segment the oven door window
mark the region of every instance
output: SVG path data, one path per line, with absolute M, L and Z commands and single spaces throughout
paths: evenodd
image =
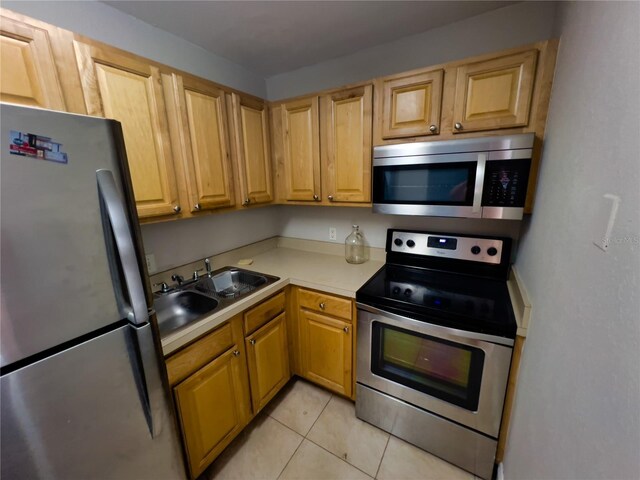
M 476 162 L 462 162 L 456 163 L 386 166 L 374 166 L 373 192 L 374 203 L 389 204 L 401 204 L 471 206 L 473 202 L 476 172 Z
M 371 369 L 374 374 L 472 411 L 476 411 L 478 407 L 482 372 L 484 361 L 484 353 L 481 349 L 394 327 L 378 322 L 372 322 L 372 361 Z

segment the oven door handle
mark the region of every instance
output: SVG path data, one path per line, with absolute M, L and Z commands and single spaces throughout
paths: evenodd
M 363 310 L 400 323 L 410 322 L 413 324 L 419 324 L 420 330 L 426 330 L 429 334 L 451 340 L 461 339 L 462 338 L 472 340 L 485 342 L 502 345 L 509 347 L 513 347 L 514 343 L 514 339 L 451 328 L 415 320 L 410 318 L 395 314 L 364 304 L 357 302 L 356 304 L 358 309 Z

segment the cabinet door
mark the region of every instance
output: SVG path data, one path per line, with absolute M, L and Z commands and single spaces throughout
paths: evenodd
M 438 134 L 440 118 L 442 93 L 443 71 L 439 70 L 398 78 L 382 79 L 382 135 L 384 139 Z
M 230 206 L 234 205 L 233 173 L 231 165 L 228 137 L 227 116 L 224 91 L 208 82 L 192 77 L 172 74 L 171 78 L 179 117 L 179 140 L 185 166 L 185 180 L 191 212 Z
M 138 213 L 140 218 L 179 213 L 181 208 L 177 203 L 177 190 L 174 168 L 172 163 L 170 143 L 163 92 L 159 70 L 136 57 L 81 43 L 74 42 L 83 91 L 88 114 L 115 119 L 121 121 Z
M 245 400 L 242 394 L 241 356 L 239 351 L 230 349 L 192 375 L 174 388 L 175 397 L 188 458 L 192 478 L 197 477 L 226 446 L 244 426 L 247 422 Z
M 371 202 L 372 127 L 372 85 L 365 86 L 343 91 L 323 97 L 323 108 L 321 113 L 323 127 L 321 152 L 322 156 L 324 192 L 330 202 Z
M 48 31 L 2 15 L 2 20 L 0 28 L 0 75 L 0 101 L 58 110 L 66 110 L 62 92 L 57 74 Z
M 235 150 L 240 180 L 240 185 L 242 204 L 246 206 L 251 204 L 266 203 L 273 201 L 273 192 L 272 171 L 269 140 L 268 115 L 265 103 L 259 100 L 232 93 L 232 104 L 234 123 Z
M 528 124 L 537 57 L 537 49 L 521 53 L 464 65 L 457 68 L 452 131 L 456 133 L 524 126 Z
M 281 104 L 284 170 L 285 199 L 289 201 L 319 201 L 322 194 L 321 190 L 319 114 L 318 96 Z
M 288 381 L 290 377 L 287 340 L 285 314 L 283 313 L 246 338 L 246 346 L 253 410 L 255 416 Z
M 299 323 L 301 343 L 300 348 L 303 374 L 306 378 L 342 395 L 351 396 L 352 382 L 352 337 L 351 324 L 331 317 L 300 309 L 299 314 Z

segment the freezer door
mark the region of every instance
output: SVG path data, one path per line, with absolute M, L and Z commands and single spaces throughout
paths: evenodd
M 114 232 L 104 232 L 109 219 L 103 199 L 101 204 L 97 175 L 98 169 L 113 172 L 115 189 L 122 194 L 123 185 L 112 121 L 96 118 L 2 104 L 0 108 L 1 150 L 0 176 L 1 266 L 0 300 L 1 358 L 4 366 L 116 322 L 128 316 L 123 304 L 133 302 L 117 289 L 126 284 L 120 271 L 114 271 L 113 265 L 119 264 L 116 248 L 108 247 Z
M 0 477 L 10 479 L 118 479 L 183 479 L 185 475 L 174 423 L 169 413 L 166 397 L 160 384 L 158 365 L 146 365 L 145 375 L 141 374 L 140 357 L 148 345 L 138 344 L 139 333 L 150 339 L 143 329 L 150 329 L 149 325 L 141 328 L 125 325 L 103 335 L 3 376 L 0 381 L 1 411 L 0 423 L 2 441 Z M 154 429 L 150 428 L 149 416 L 153 418 Z

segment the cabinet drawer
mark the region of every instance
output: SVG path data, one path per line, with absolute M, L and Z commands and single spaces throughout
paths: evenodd
M 302 289 L 298 289 L 298 300 L 299 306 L 305 308 L 351 321 L 352 317 L 352 305 L 351 300 L 319 292 Z
M 166 360 L 169 382 L 172 386 L 187 378 L 192 373 L 208 363 L 234 345 L 232 330 L 230 323 L 225 324 L 188 347 L 175 354 Z
M 285 296 L 284 292 L 280 292 L 280 293 L 263 302 L 259 305 L 252 309 L 247 311 L 244 315 L 244 327 L 245 335 L 249 335 L 254 331 L 285 310 Z

